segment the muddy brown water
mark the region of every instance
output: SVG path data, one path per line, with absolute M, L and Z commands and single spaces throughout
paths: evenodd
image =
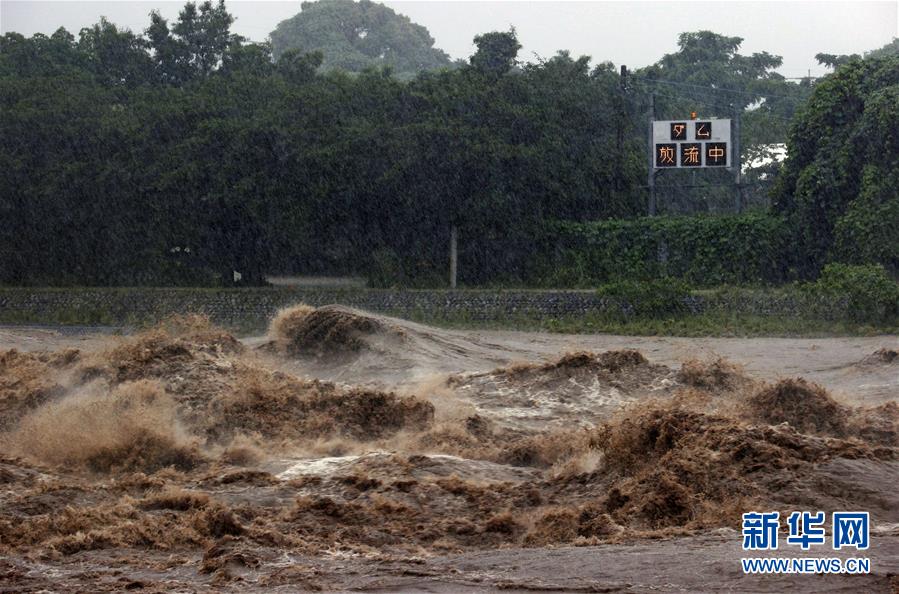
M 606 498 L 612 485 L 635 500 L 648 481 L 659 479 L 652 466 L 614 483 L 608 463 L 586 455 L 561 464 L 541 462 L 553 449 L 531 451 L 519 444 L 550 431 L 573 433 L 599 427 L 624 407 L 655 398 L 674 398 L 685 386 L 678 370 L 684 361 L 723 358 L 741 367 L 747 383 L 728 389 L 735 399 L 763 384 L 797 376 L 821 385 L 846 409 L 894 404 L 899 398 L 899 364 L 864 361 L 879 349 L 899 350 L 899 336 L 788 339 L 685 338 L 439 330 L 399 320 L 376 317 L 399 331 L 363 337 L 366 348 L 341 354 L 286 356 L 270 348 L 271 336 L 242 339 L 247 352 L 238 356 L 190 346 L 174 366 L 145 356 L 136 375 L 160 383 L 160 390 L 180 399 L 180 390 L 195 389 L 178 403 L 183 407 L 211 397 L 208 414 L 218 414 L 217 391 L 231 389 L 232 370 L 246 364 L 283 376 L 278 389 L 313 380 L 335 383 L 337 392 L 359 388 L 424 398 L 435 406 L 435 422 L 449 428 L 420 435 L 407 429 L 363 442 L 333 441 L 321 423 L 310 425 L 324 437 L 295 451 L 282 441 L 240 463 L 202 451 L 211 461 L 193 471 L 89 472 L 20 457 L 0 459 L 0 591 L 322 591 L 424 592 L 539 591 L 600 592 L 896 592 L 899 587 L 899 464 L 889 442 L 869 447 L 774 427 L 752 447 L 786 447 L 795 454 L 783 467 L 759 472 L 769 505 L 795 509 L 804 504 L 842 510 L 854 502 L 872 510 L 875 532 L 869 552 L 873 573 L 863 576 L 743 576 L 738 526 L 715 521 L 630 525 L 620 510 L 608 526 L 585 532 L 584 518 L 598 501 L 613 511 Z M 62 331 L 50 328 L 4 327 L 0 329 L 0 350 L 101 352 L 110 346 L 109 329 Z M 549 369 L 563 353 L 621 351 L 638 350 L 647 360 L 622 370 L 591 365 Z M 53 398 L 68 399 L 76 363 Z M 737 428 L 709 426 L 727 438 Z M 684 457 L 725 455 L 700 449 Z M 828 550 L 817 555 L 845 557 L 851 553 Z M 748 428 L 738 435 L 753 437 L 758 431 Z M 815 555 L 791 550 L 790 556 Z
M 722 357 L 741 364 L 749 375 L 762 379 L 801 376 L 824 385 L 834 394 L 860 404 L 877 404 L 896 399 L 899 394 L 899 374 L 894 366 L 857 366 L 858 362 L 879 349 L 899 350 L 899 336 L 800 338 L 712 338 L 621 336 L 604 334 L 566 334 L 506 331 L 463 331 L 439 330 L 405 321 L 404 326 L 413 330 L 417 347 L 396 355 L 389 362 L 377 355 L 367 355 L 342 365 L 308 362 L 301 368 L 304 373 L 325 379 L 350 382 L 381 382 L 386 385 L 413 384 L 437 374 L 483 371 L 514 362 L 549 359 L 565 352 L 583 350 L 598 352 L 627 348 L 639 350 L 652 362 L 674 366 L 686 360 Z M 20 326 L 0 326 L 0 349 L 55 350 L 68 347 L 91 348 L 105 344 L 112 329 L 106 327 L 94 332 L 91 327 L 80 327 L 75 330 Z M 253 346 L 266 342 L 266 336 L 244 338 L 246 344 Z
M 252 591 L 279 592 L 325 591 L 465 593 L 498 591 L 509 592 L 744 592 L 764 593 L 805 592 L 840 594 L 894 592 L 899 568 L 899 536 L 873 538 L 870 554 L 873 573 L 852 577 L 827 575 L 795 576 L 784 575 L 744 576 L 735 560 L 743 556 L 736 533 L 721 531 L 709 535 L 588 547 L 562 547 L 550 549 L 515 548 L 422 558 L 385 555 L 351 556 L 341 554 L 313 556 L 285 554 L 275 550 L 266 551 L 266 562 L 260 570 L 235 566 L 236 583 L 224 583 L 198 571 L 201 555 L 189 556 L 173 561 L 170 555 L 151 551 L 135 558 L 133 552 L 114 550 L 84 553 L 52 563 L 16 558 L 0 558 L 0 577 L 5 578 L 4 592 L 45 591 L 229 592 Z M 828 553 L 829 557 L 847 558 L 843 551 Z

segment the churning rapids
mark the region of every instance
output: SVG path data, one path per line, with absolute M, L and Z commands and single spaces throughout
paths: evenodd
M 887 592 L 899 590 L 899 362 L 896 337 L 814 339 L 680 339 L 442 330 L 345 308 L 296 306 L 278 314 L 266 336 L 240 340 L 196 316 L 172 318 L 154 328 L 127 337 L 63 335 L 47 329 L 0 329 L 0 591 L 293 591 L 330 590 L 462 592 L 501 589 L 515 591 L 744 591 Z M 740 514 L 760 510 L 869 510 L 873 519 L 870 576 L 744 577 L 740 571 Z

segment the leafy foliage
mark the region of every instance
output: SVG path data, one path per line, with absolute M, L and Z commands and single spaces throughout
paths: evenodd
M 811 294 L 846 298 L 848 302 L 848 311 L 852 320 L 880 322 L 894 320 L 899 316 L 899 284 L 888 275 L 883 266 L 875 265 L 854 266 L 836 263 L 826 265 L 817 281 L 804 286 L 805 291 Z
M 423 26 L 411 22 L 409 18 L 398 14 L 388 7 L 370 0 L 320 0 L 316 2 L 302 2 L 302 12 L 280 23 L 271 34 L 274 56 L 278 58 L 291 49 L 303 53 L 320 52 L 323 57 L 323 67 L 327 69 L 338 68 L 352 72 L 361 72 L 367 68 L 388 66 L 401 78 L 411 78 L 421 71 L 448 67 L 452 64 L 447 54 L 433 46 L 434 40 Z
M 9 141 L 0 146 L 0 209 L 7 224 L 0 229 L 0 243 L 8 257 L 0 272 L 0 282 L 14 284 L 148 284 L 231 283 L 239 271 L 241 283 L 260 283 L 264 273 L 365 273 L 389 263 L 394 284 L 445 283 L 449 227 L 459 226 L 462 283 L 522 278 L 535 247 L 535 230 L 547 213 L 574 220 L 637 214 L 642 208 L 639 181 L 644 174 L 640 141 L 625 135 L 619 152 L 616 129 L 604 125 L 618 113 L 617 76 L 609 64 L 590 69 L 588 58 L 573 59 L 567 54 L 512 70 L 519 45 L 513 31 L 479 36 L 474 64 L 402 82 L 382 69 L 351 76 L 339 71 L 317 73 L 323 56 L 288 51 L 273 63 L 266 45 L 246 44 L 229 32 L 231 18 L 221 13 L 222 5 L 188 5 L 173 25 L 152 14 L 146 40 L 103 23 L 82 33 L 79 42 L 62 30 L 51 38 L 5 35 L 0 42 L 0 131 Z
M 805 278 L 813 278 L 829 259 L 858 263 L 881 262 L 895 272 L 899 269 L 896 253 L 897 238 L 893 215 L 899 208 L 899 158 L 899 129 L 896 125 L 899 112 L 899 57 L 854 60 L 821 81 L 792 126 L 788 146 L 789 156 L 773 195 L 775 209 L 788 216 L 797 233 L 797 250 L 804 256 L 798 266 Z
M 838 54 L 818 53 L 815 57 L 819 64 L 832 68 L 837 68 L 852 61 L 858 60 L 863 57 L 858 54 Z M 864 53 L 864 58 L 881 58 L 899 55 L 899 36 L 880 48 L 873 50 Z
M 899 55 L 899 37 L 894 37 L 892 41 L 877 49 L 865 53 L 865 58 L 879 58 Z
M 712 286 L 722 284 L 771 284 L 782 283 L 790 278 L 792 255 L 789 229 L 781 218 L 754 213 L 740 216 L 648 218 L 629 220 L 612 220 L 589 223 L 557 223 L 551 228 L 539 277 L 543 284 L 569 286 L 593 286 L 613 280 L 633 279 L 650 280 L 662 277 L 680 278 L 696 286 Z
M 159 78 L 165 82 L 181 84 L 198 77 L 209 76 L 225 58 L 230 48 L 243 40 L 239 37 L 230 33 L 230 26 L 235 19 L 228 13 L 222 0 L 215 5 L 207 0 L 198 6 L 189 1 L 179 14 L 179 19 L 170 30 L 167 22 L 157 11 L 151 12 L 151 25 L 146 31 Z
M 471 65 L 480 72 L 487 75 L 498 76 L 505 74 L 517 64 L 517 54 L 521 47 L 518 42 L 514 28 L 507 33 L 497 32 L 486 33 L 475 37 L 474 41 L 478 48 L 477 52 L 470 58 Z
M 382 286 L 444 284 L 450 228 L 458 227 L 462 284 L 538 282 L 592 286 L 615 279 L 680 277 L 700 287 L 724 283 L 779 283 L 801 273 L 810 279 L 828 258 L 850 263 L 880 262 L 896 271 L 897 137 L 896 58 L 850 63 L 816 87 L 814 99 L 792 131 L 789 161 L 776 197 L 779 216 L 636 218 L 646 211 L 644 91 L 659 92 L 660 111 L 691 108 L 685 89 L 698 89 L 711 115 L 727 101 L 759 117 L 787 118 L 810 87 L 789 84 L 773 72 L 780 59 L 767 53 L 739 55 L 740 40 L 704 31 L 681 35 L 679 49 L 636 76 L 630 88 L 622 90 L 615 66 L 562 52 L 535 63 L 520 63 L 515 29 L 478 35 L 470 62 L 450 69 L 425 30 L 369 1 L 331 0 L 307 6 L 291 23 L 326 40 L 348 44 L 346 69 L 335 68 L 333 46 L 286 46 L 250 43 L 229 31 L 234 20 L 221 2 L 188 3 L 171 24 L 154 12 L 143 35 L 103 21 L 73 36 L 62 28 L 51 36 L 8 33 L 0 38 L 0 206 L 1 284 L 261 284 L 265 274 L 363 274 Z M 706 210 L 710 201 L 727 199 L 731 173 L 709 171 L 701 200 L 671 212 Z

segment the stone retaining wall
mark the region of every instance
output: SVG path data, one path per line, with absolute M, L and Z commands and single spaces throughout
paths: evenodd
M 619 303 L 600 297 L 593 291 L 540 290 L 409 290 L 297 288 L 279 288 L 237 289 L 151 288 L 0 288 L 0 321 L 7 323 L 84 323 L 127 325 L 157 320 L 173 313 L 205 313 L 216 323 L 232 326 L 261 327 L 280 308 L 299 302 L 317 306 L 335 303 L 396 316 L 431 319 L 468 319 L 482 321 L 498 320 L 518 316 L 534 319 L 567 318 L 622 307 Z M 791 295 L 744 292 L 725 295 L 694 295 L 689 298 L 688 307 L 696 314 L 711 308 L 725 308 L 736 313 L 764 315 L 802 315 L 803 303 Z M 834 304 L 839 316 L 840 304 Z

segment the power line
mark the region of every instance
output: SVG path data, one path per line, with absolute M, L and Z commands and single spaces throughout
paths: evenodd
M 724 110 L 731 111 L 735 108 L 733 105 L 710 102 L 704 99 L 698 99 L 694 97 L 683 94 L 669 94 L 657 91 L 653 91 L 655 95 L 671 99 L 689 100 L 703 103 L 705 105 L 718 108 Z M 784 122 L 791 123 L 792 119 L 772 114 L 764 114 L 768 117 L 780 120 Z
M 797 97 L 768 93 L 751 93 L 744 91 L 719 87 L 715 87 L 681 82 L 658 79 L 654 79 L 646 77 L 636 76 L 637 79 L 650 82 L 695 88 L 701 90 L 708 90 L 731 93 L 751 97 L 771 97 L 788 99 L 796 101 L 804 100 Z
M 711 103 L 707 101 L 697 99 L 683 95 L 670 95 L 663 93 L 655 93 L 656 96 L 663 97 L 667 99 L 674 99 L 687 100 L 699 102 L 701 101 L 704 105 L 717 108 L 725 111 L 731 111 L 735 108 L 731 105 L 723 105 L 719 103 Z M 765 116 L 786 122 L 792 122 L 792 119 L 772 114 L 765 114 Z
M 649 82 L 695 88 L 702 90 L 708 90 L 732 93 L 752 97 L 770 97 L 786 99 L 801 102 L 805 99 L 791 96 L 769 93 L 750 93 L 745 91 L 701 85 L 659 79 L 655 79 L 641 76 L 633 76 L 637 79 Z

